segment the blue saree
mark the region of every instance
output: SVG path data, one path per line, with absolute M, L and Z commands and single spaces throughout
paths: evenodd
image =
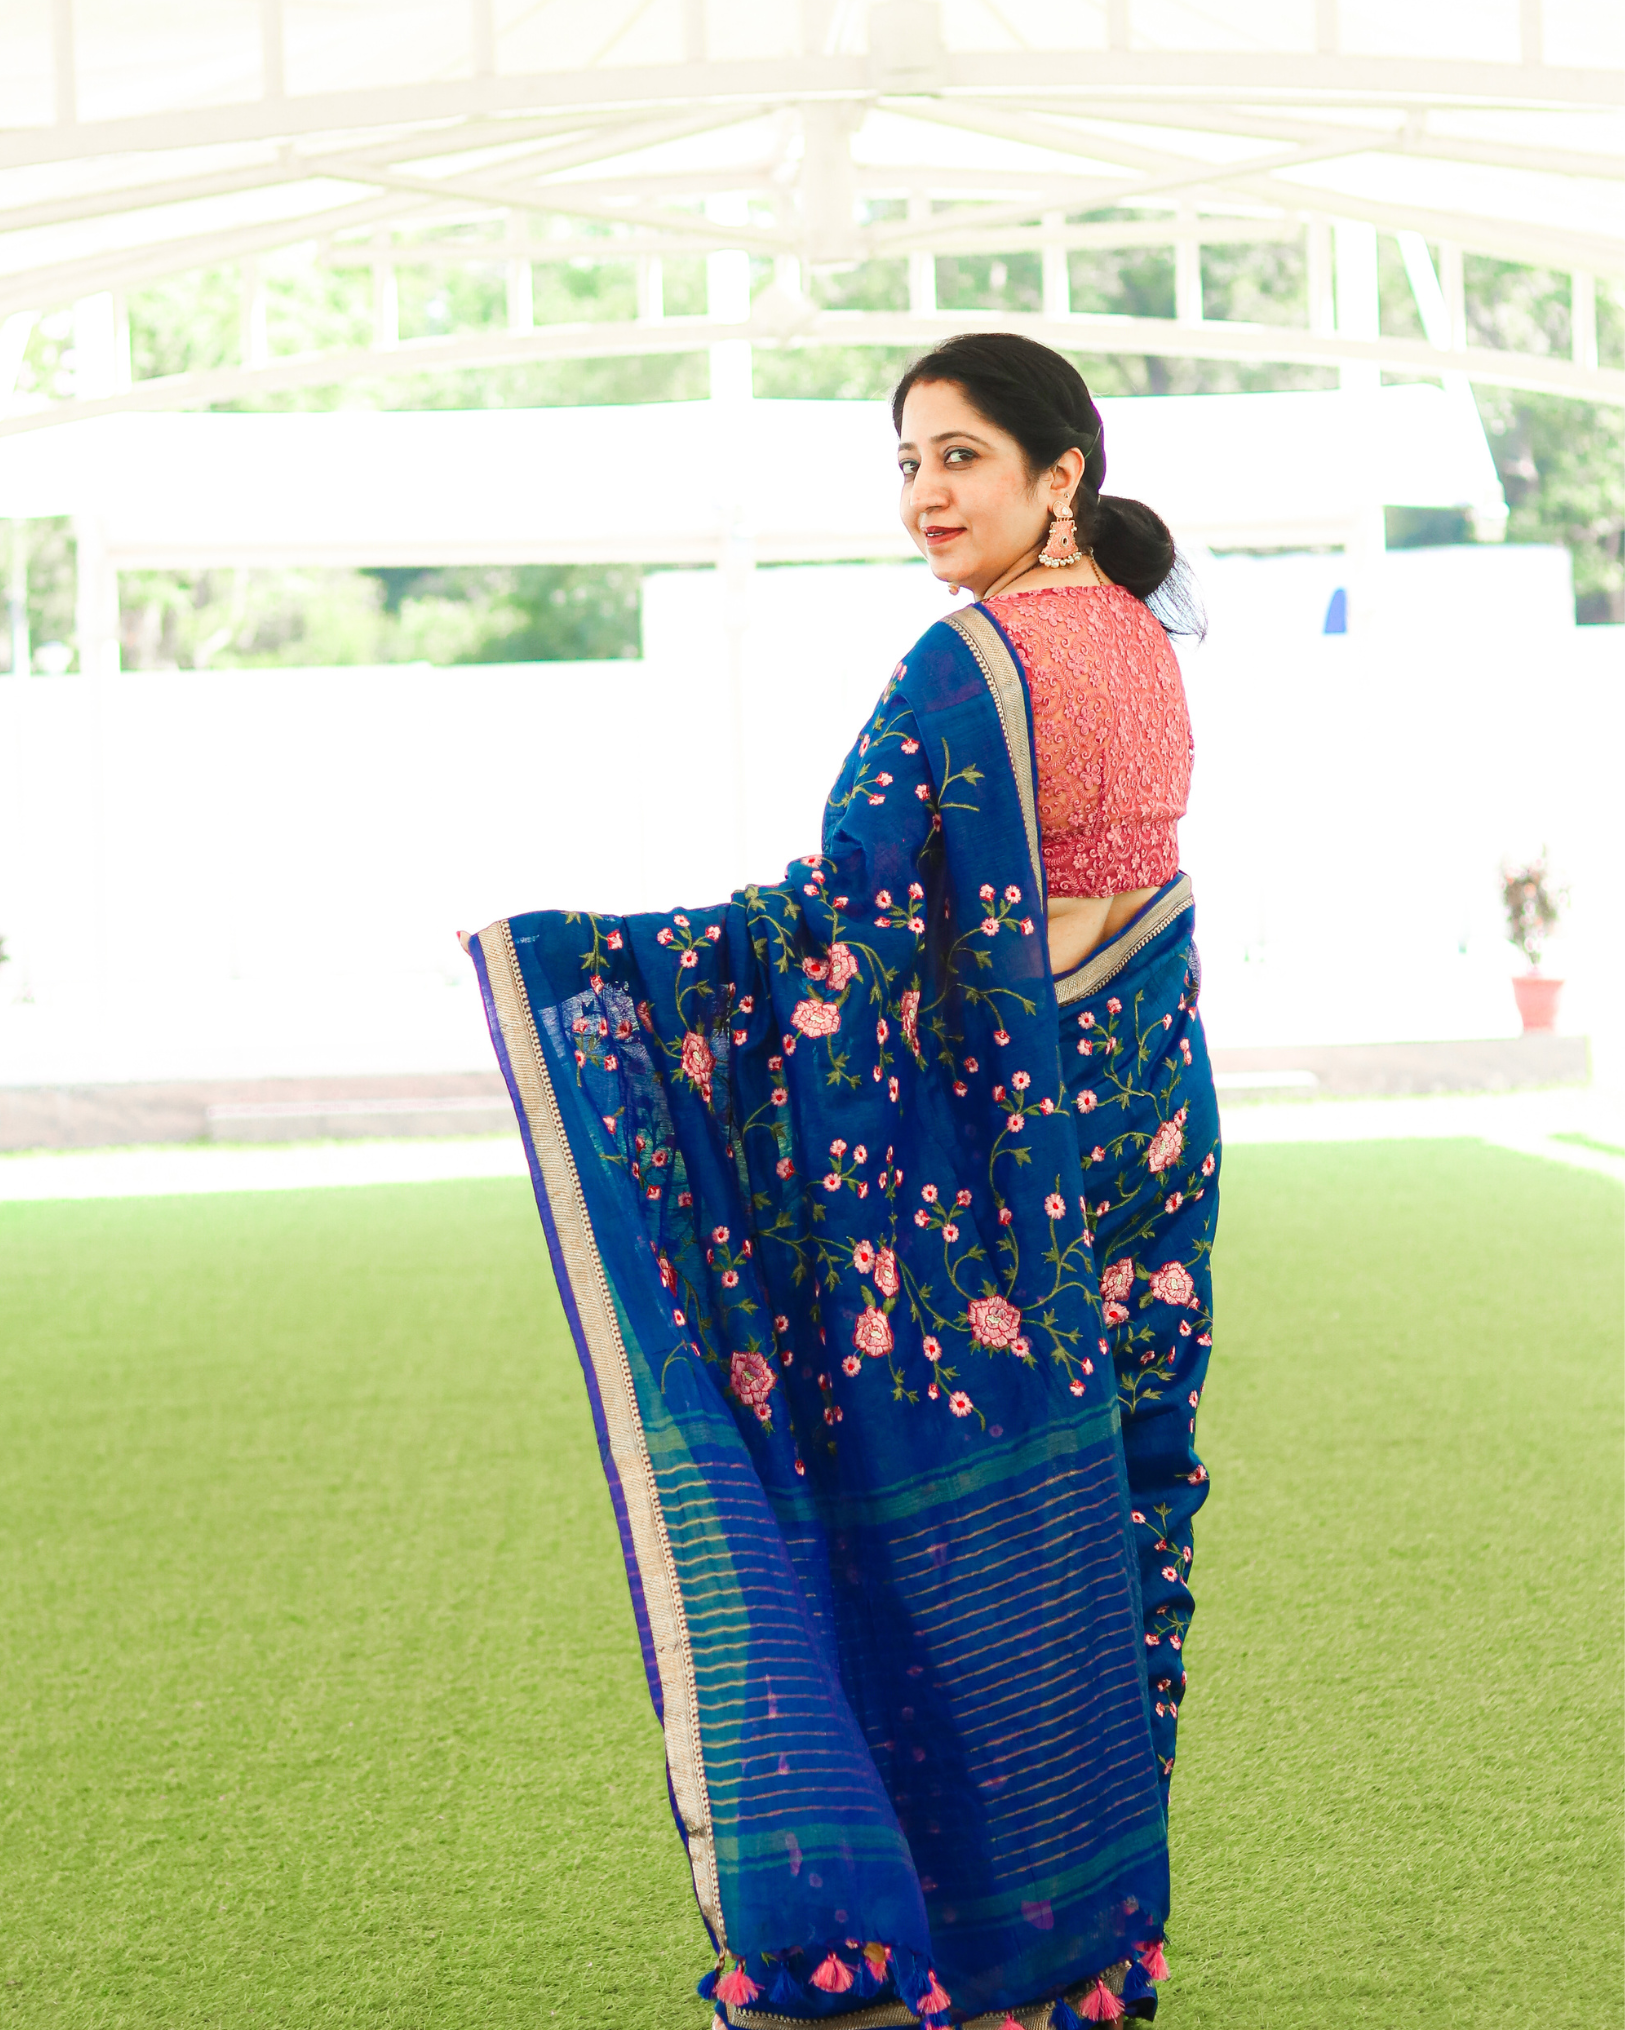
M 700 1984 L 724 2025 L 1052 2025 L 1152 2013 L 1169 1902 L 1165 1806 L 1189 1613 L 1189 1522 L 1206 1488 L 1192 1433 L 1210 1336 L 1207 1269 L 1216 1201 L 1217 1123 L 1198 1014 L 1189 881 L 1170 882 L 1115 941 L 1057 984 L 1048 965 L 1029 704 L 1020 666 L 990 614 L 972 607 L 931 628 L 895 672 L 830 794 L 819 852 L 715 907 L 624 917 L 550 911 L 498 922 L 471 940 L 497 1053 L 516 1105 L 555 1272 L 587 1380 L 652 1697 L 664 1730 L 671 1800 L 718 1965 Z

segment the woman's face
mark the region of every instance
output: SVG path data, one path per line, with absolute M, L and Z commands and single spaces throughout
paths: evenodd
M 1049 525 L 1051 492 L 1060 492 L 1048 473 L 1031 480 L 1019 443 L 976 411 L 959 385 L 949 382 L 916 382 L 905 397 L 898 456 L 902 479 L 900 514 L 905 527 L 939 579 L 965 586 L 979 596 L 1020 558 L 1044 542 Z

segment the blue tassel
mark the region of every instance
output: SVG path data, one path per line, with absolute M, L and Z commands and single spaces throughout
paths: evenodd
M 908 1948 L 895 1948 L 893 1959 L 893 1979 L 899 1995 L 908 2007 L 918 2012 L 919 2001 L 930 1985 L 929 1965 Z
M 1121 1992 L 1121 1998 L 1126 2004 L 1157 1994 L 1156 1986 L 1138 1960 L 1131 1960 Z
M 1051 2016 L 1051 2030 L 1085 2030 L 1082 2021 L 1063 1996 L 1054 2003 Z
M 883 1983 L 875 1974 L 866 1955 L 860 1952 L 856 1964 L 855 1987 L 857 1993 L 866 1998 L 871 1996 L 879 1991 Z
M 716 1982 L 718 1978 L 718 1971 L 714 1968 L 701 1977 L 697 1984 L 696 1989 L 697 1994 L 701 1999 L 710 2000 L 714 1998 Z
M 802 1983 L 791 1972 L 787 1963 L 781 1962 L 769 1992 L 769 1998 L 776 2007 L 796 2007 L 805 2005 L 806 1997 Z

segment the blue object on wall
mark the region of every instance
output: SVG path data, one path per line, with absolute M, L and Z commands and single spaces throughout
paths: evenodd
M 1345 587 L 1337 587 L 1332 594 L 1327 608 L 1323 625 L 1323 634 L 1345 634 L 1347 630 L 1347 593 Z

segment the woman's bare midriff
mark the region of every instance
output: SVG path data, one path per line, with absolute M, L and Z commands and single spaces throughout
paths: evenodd
M 1077 966 L 1099 946 L 1117 934 L 1157 891 L 1153 887 L 1106 897 L 1050 897 L 1048 905 L 1047 930 L 1052 971 L 1057 977 Z

